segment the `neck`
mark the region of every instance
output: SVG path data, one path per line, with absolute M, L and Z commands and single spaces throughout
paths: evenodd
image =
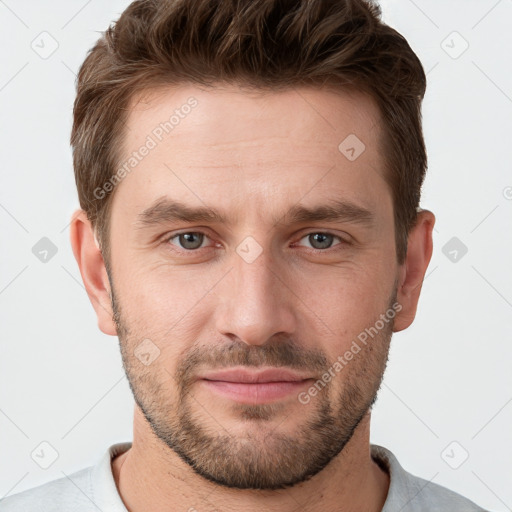
M 232 489 L 220 486 L 196 474 L 179 456 L 160 441 L 153 433 L 139 409 L 135 406 L 134 429 L 134 439 L 130 449 L 113 460 L 112 465 L 113 475 L 120 495 L 129 512 L 142 512 L 146 510 L 177 510 L 204 511 L 213 510 L 255 512 L 265 509 L 291 512 L 299 509 L 310 512 L 349 512 L 360 510 L 380 512 L 385 502 L 389 486 L 389 477 L 372 459 L 370 453 L 369 432 L 370 414 L 364 418 L 341 453 L 336 457 L 319 473 L 307 481 L 283 490 L 268 491 Z

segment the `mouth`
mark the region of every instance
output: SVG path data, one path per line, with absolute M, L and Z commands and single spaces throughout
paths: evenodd
M 211 392 L 240 403 L 262 404 L 282 399 L 293 393 L 297 393 L 315 379 L 309 375 L 302 374 L 283 368 L 270 368 L 258 371 L 250 371 L 241 368 L 222 370 L 201 375 L 198 381 Z

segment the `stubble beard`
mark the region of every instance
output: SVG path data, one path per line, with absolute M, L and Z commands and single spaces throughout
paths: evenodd
M 133 349 L 144 336 L 133 335 L 121 312 L 111 284 L 111 297 L 124 368 L 134 399 L 157 438 L 173 451 L 199 475 L 212 482 L 229 488 L 271 490 L 288 488 L 307 480 L 321 471 L 344 449 L 359 425 L 374 404 L 384 375 L 394 323 L 393 319 L 343 368 L 339 374 L 306 405 L 295 406 L 290 414 L 285 411 L 286 403 L 250 404 L 232 403 L 231 410 L 234 416 L 248 426 L 243 435 L 236 435 L 229 430 L 229 425 L 220 425 L 208 404 L 200 404 L 194 394 L 194 380 L 191 376 L 199 361 L 213 363 L 212 367 L 241 365 L 254 366 L 284 366 L 305 369 L 313 367 L 327 370 L 326 357 L 318 352 L 308 352 L 305 357 L 289 340 L 277 344 L 250 346 L 240 342 L 224 347 L 222 351 L 207 354 L 204 347 L 189 354 L 180 362 L 174 377 L 157 366 L 143 368 L 140 362 L 133 354 Z M 284 432 L 280 427 L 292 413 L 308 418 L 296 424 L 293 432 Z M 343 385 L 334 397 L 332 383 L 337 379 L 344 379 Z M 179 396 L 173 400 L 166 391 L 173 387 Z M 389 306 L 396 301 L 396 286 Z M 156 345 L 165 347 L 164 340 Z

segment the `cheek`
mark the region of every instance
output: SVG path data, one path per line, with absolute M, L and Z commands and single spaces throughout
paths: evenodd
M 317 275 L 316 286 L 309 286 L 301 292 L 310 310 L 309 318 L 319 326 L 317 317 L 325 327 L 321 329 L 323 334 L 320 340 L 317 332 L 317 341 L 322 344 L 329 358 L 333 361 L 339 355 L 344 353 L 364 330 L 374 324 L 387 311 L 392 290 L 392 280 L 389 276 L 385 278 L 381 276 L 375 277 L 375 273 L 363 271 L 341 272 L 335 273 L 331 271 L 327 279 Z
M 131 269 L 125 273 L 125 277 L 119 276 L 120 283 L 115 285 L 122 298 L 123 312 L 128 319 L 138 321 L 141 325 L 152 326 L 161 330 L 166 326 L 169 328 L 193 314 L 194 307 L 216 282 L 211 275 L 197 272 L 188 272 L 165 265 L 160 265 L 153 267 L 144 266 L 136 270 Z
M 339 322 L 353 319 L 353 323 L 359 318 L 370 318 L 372 312 L 376 312 L 380 305 L 387 298 L 388 288 L 387 280 L 380 271 L 371 269 L 369 265 L 352 265 L 348 267 L 326 267 L 324 271 L 316 271 L 309 282 L 298 285 L 302 296 L 310 303 L 314 304 L 317 311 L 321 314 L 329 315 Z
M 154 365 L 169 373 L 162 374 L 162 378 L 170 378 L 174 373 L 176 365 L 195 342 L 200 338 L 205 326 L 205 317 L 215 310 L 208 297 L 208 292 L 216 282 L 211 275 L 200 276 L 191 272 L 186 273 L 161 265 L 157 268 L 145 268 L 132 273 L 129 278 L 125 279 L 122 286 L 116 286 L 116 291 L 119 295 L 122 308 L 122 319 L 129 328 L 129 343 L 132 353 L 143 340 L 148 339 L 158 347 L 159 353 Z

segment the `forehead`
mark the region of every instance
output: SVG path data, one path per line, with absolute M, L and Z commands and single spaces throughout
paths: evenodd
M 269 203 L 295 203 L 302 197 L 308 199 L 342 196 L 377 212 L 387 203 L 381 199 L 390 194 L 384 179 L 384 157 L 381 150 L 381 124 L 379 110 L 372 98 L 356 91 L 306 87 L 274 92 L 251 91 L 232 85 L 221 85 L 212 89 L 189 84 L 145 92 L 131 100 L 120 166 L 124 164 L 126 177 L 118 184 L 114 200 L 125 214 L 137 214 L 162 195 L 183 199 L 187 197 L 196 204 L 203 202 L 227 206 L 238 197 L 238 206 L 247 208 L 246 198 L 251 195 L 253 208 L 269 208 L 278 216 L 280 211 Z
M 191 85 L 169 86 L 142 92 L 131 99 L 127 124 L 129 128 L 126 138 L 127 145 L 132 148 L 146 135 L 154 132 L 155 139 L 172 133 L 174 138 L 181 138 L 180 145 L 186 145 L 188 138 L 193 135 L 193 143 L 200 141 L 211 147 L 219 147 L 225 143 L 247 143 L 248 134 L 256 145 L 258 138 L 275 139 L 291 137 L 291 143 L 301 140 L 309 146 L 320 144 L 337 147 L 341 136 L 354 133 L 371 145 L 378 137 L 380 129 L 380 112 L 373 98 L 368 95 L 353 89 L 338 89 L 312 86 L 275 91 L 248 89 L 233 85 L 220 84 L 216 87 L 208 88 Z

